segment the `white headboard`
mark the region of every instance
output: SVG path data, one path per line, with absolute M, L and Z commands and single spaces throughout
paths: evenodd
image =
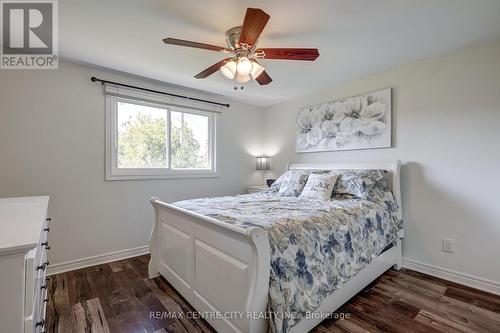
M 380 162 L 366 162 L 344 163 L 311 164 L 307 163 L 292 163 L 288 165 L 287 170 L 313 169 L 328 170 L 357 169 L 366 170 L 375 169 L 388 170 L 388 175 L 389 185 L 397 201 L 399 208 L 398 216 L 402 219 L 402 207 L 400 183 L 400 171 L 401 163 L 398 159 L 394 161 Z

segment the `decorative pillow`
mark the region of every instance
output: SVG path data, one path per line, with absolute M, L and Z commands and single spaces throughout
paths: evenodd
M 321 174 L 315 173 L 311 173 L 308 178 L 307 182 L 300 196 L 302 198 L 317 200 L 323 200 L 325 201 L 330 200 L 338 175 L 334 173 L 325 173 Z
M 290 170 L 288 171 L 287 171 L 276 179 L 274 183 L 272 184 L 270 188 L 271 192 L 273 192 L 278 193 L 283 182 L 285 180 L 291 175 L 289 174 L 300 171 L 302 170 Z
M 279 196 L 293 196 L 297 197 L 302 191 L 307 181 L 309 173 L 304 170 L 290 170 L 278 178 L 271 188 L 271 190 L 277 191 Z
M 280 188 L 284 178 L 286 178 L 286 174 L 287 173 L 283 174 L 279 177 L 276 180 L 270 187 L 270 191 L 273 192 L 277 193 L 278 192 Z
M 358 198 L 366 199 L 370 197 L 370 192 L 377 188 L 383 191 L 388 190 L 387 177 L 386 179 L 387 171 L 385 170 L 336 170 L 339 176 L 334 188 L 333 195 L 336 196 L 340 196 L 351 195 Z

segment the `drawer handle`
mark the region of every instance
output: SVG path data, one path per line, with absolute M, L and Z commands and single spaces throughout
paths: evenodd
M 42 229 L 46 232 L 50 232 L 50 227 L 48 227 L 46 228 Z
M 45 246 L 46 251 L 47 250 L 50 250 L 52 248 L 49 246 Z
M 48 265 L 49 267 L 49 261 L 47 260 L 46 262 L 41 265 L 36 267 L 37 270 L 45 270 Z
M 44 327 L 45 325 L 45 321 L 43 318 L 43 320 L 36 322 L 35 328 L 36 327 L 40 327 L 38 326 Z
M 47 289 L 47 285 L 43 285 L 39 288 L 42 290 Z
M 47 223 L 48 222 L 51 222 L 53 220 L 51 219 L 53 218 L 50 217 L 46 218 Z
M 49 299 L 44 299 L 43 301 L 44 303 L 48 303 Z
M 42 246 L 48 246 L 49 245 L 48 241 L 44 241 L 46 242 L 42 242 L 41 245 Z

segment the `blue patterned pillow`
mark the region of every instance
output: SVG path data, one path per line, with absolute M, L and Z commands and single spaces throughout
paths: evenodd
M 283 174 L 279 177 L 276 180 L 271 186 L 270 189 L 271 192 L 277 193 L 279 190 L 284 178 L 285 178 L 286 173 L 284 174 Z
M 308 178 L 309 172 L 305 170 L 288 170 L 285 174 L 281 175 L 271 187 L 271 191 L 277 192 L 279 196 L 299 196 L 303 189 L 306 183 Z
M 349 195 L 359 198 L 366 199 L 370 197 L 370 193 L 376 190 L 384 191 L 388 191 L 387 174 L 387 170 L 337 170 L 339 176 L 335 185 L 333 195 L 335 197 Z

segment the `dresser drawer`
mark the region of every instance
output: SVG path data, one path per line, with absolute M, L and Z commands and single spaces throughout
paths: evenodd
M 43 246 L 39 246 L 30 253 L 26 261 L 26 274 L 25 297 L 25 314 L 24 333 L 40 332 L 43 331 L 45 300 L 47 296 L 46 265 L 44 264 L 47 259 L 47 251 Z M 39 258 L 40 263 L 35 263 L 35 258 Z
M 31 316 L 25 317 L 24 326 L 24 333 L 34 333 L 45 332 L 46 325 L 45 320 L 46 308 L 47 302 L 44 301 L 47 299 L 47 289 L 39 289 L 36 295 L 33 314 Z
M 47 288 L 38 288 L 37 293 L 35 300 L 34 312 L 33 314 L 34 332 L 44 331 L 45 325 L 45 311 L 47 303 L 48 297 L 48 292 Z M 45 282 L 45 274 L 43 274 L 43 279 Z
M 34 302 L 38 289 L 44 285 L 45 285 L 45 277 L 48 264 L 48 255 L 47 251 L 48 247 L 47 238 L 47 231 L 42 231 L 38 246 L 32 250 L 26 255 L 25 264 L 25 316 L 29 316 L 33 314 L 34 306 Z
M 43 301 L 47 298 L 47 287 L 46 274 L 48 263 L 48 227 L 47 222 L 45 222 L 40 237 L 37 247 L 32 250 L 26 255 L 25 264 L 25 314 L 24 333 L 39 332 L 44 331 L 43 327 L 46 302 Z
M 46 266 L 41 269 L 36 269 L 48 260 L 45 246 L 40 245 L 47 240 L 47 227 L 46 219 L 49 200 L 48 196 L 33 197 L 0 198 L 0 237 L 2 241 L 0 247 L 0 333 L 40 333 L 45 331 L 46 327 L 36 326 L 37 321 L 43 318 L 44 308 L 43 300 L 46 296 L 46 289 L 41 288 L 45 283 Z

